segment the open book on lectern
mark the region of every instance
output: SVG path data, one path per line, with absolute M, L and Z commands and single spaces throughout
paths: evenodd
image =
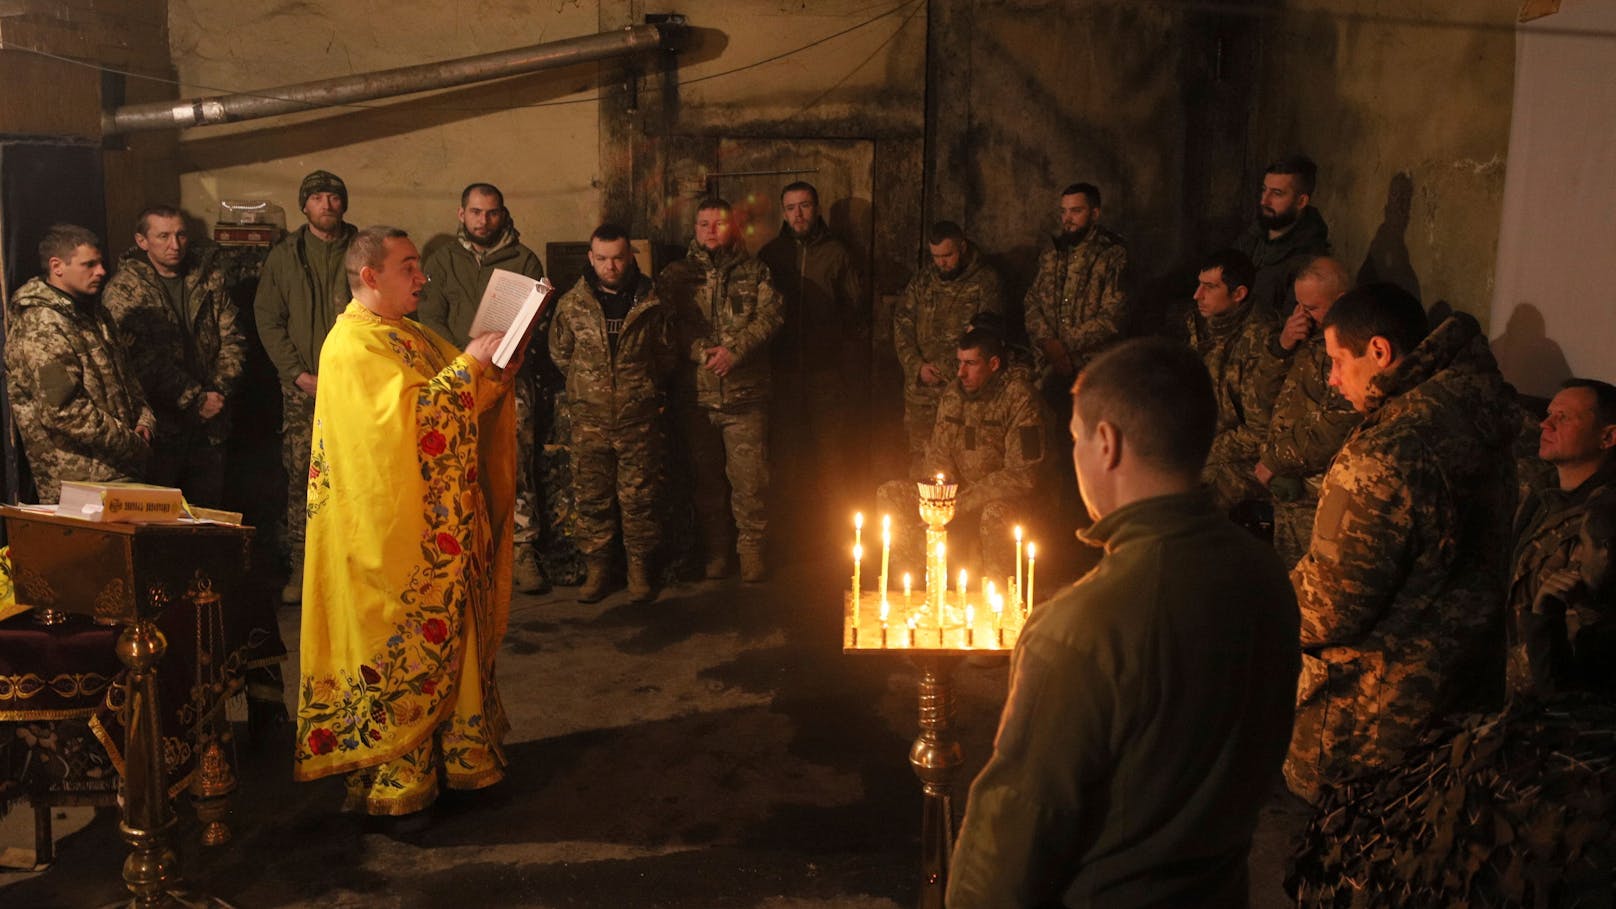
M 521 274 L 503 269 L 494 269 L 482 296 L 469 333 L 471 339 L 490 332 L 504 332 L 505 336 L 492 358 L 494 365 L 503 368 L 509 363 L 530 327 L 550 304 L 554 296 L 554 288 L 546 278 L 533 279 Z

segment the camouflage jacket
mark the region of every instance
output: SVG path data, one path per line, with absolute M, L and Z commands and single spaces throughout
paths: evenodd
M 1586 586 L 1579 586 L 1564 612 L 1533 613 L 1542 580 L 1551 572 L 1577 567 L 1581 558 L 1579 536 L 1589 511 L 1616 509 L 1616 460 L 1611 460 L 1572 491 L 1561 490 L 1557 477 L 1547 485 L 1528 490 L 1517 511 L 1512 532 L 1513 550 L 1505 613 L 1507 642 L 1506 689 L 1512 697 L 1548 698 L 1561 688 L 1575 686 L 1573 643 L 1582 629 L 1601 624 L 1604 610 L 1588 600 Z
M 738 243 L 714 254 L 692 240 L 686 259 L 668 264 L 657 278 L 657 296 L 670 306 L 684 363 L 675 375 L 675 389 L 682 399 L 711 410 L 760 404 L 769 400 L 771 379 L 769 343 L 782 326 L 784 313 L 768 267 Z M 720 377 L 704 367 L 707 347 L 727 347 L 734 361 L 727 376 Z
M 666 309 L 655 295 L 651 280 L 641 275 L 632 291 L 634 300 L 620 330 L 615 354 L 610 346 L 606 322 L 591 274 L 581 278 L 557 303 L 548 343 L 549 354 L 564 376 L 568 413 L 574 423 L 607 428 L 652 421 L 662 412 L 667 378 L 679 359 Z
M 141 391 L 137 377 L 117 339 L 111 318 L 98 302 L 77 302 L 37 277 L 14 292 L 9 305 L 5 358 L 9 396 L 41 502 L 55 502 L 62 480 L 137 481 L 143 478 L 151 448 L 136 432 L 137 425 L 155 431 L 156 420 Z
M 1330 253 L 1327 225 L 1316 208 L 1309 206 L 1302 211 L 1290 230 L 1279 237 L 1270 239 L 1267 230 L 1258 223 L 1252 223 L 1233 245 L 1251 259 L 1257 270 L 1249 297 L 1257 307 L 1278 320 L 1290 315 L 1296 304 L 1293 287 L 1296 276 L 1309 259 Z
M 1119 236 L 1096 224 L 1079 242 L 1070 245 L 1057 236 L 1053 247 L 1040 254 L 1036 277 L 1024 300 L 1026 330 L 1035 347 L 1049 338 L 1060 342 L 1078 370 L 1111 343 L 1121 339 L 1128 325 L 1123 279 L 1127 263 L 1127 251 Z
M 1479 676 L 1496 681 L 1496 652 L 1491 648 L 1502 601 L 1514 468 L 1510 445 L 1519 427 L 1511 389 L 1504 382 L 1477 321 L 1460 313 L 1441 323 L 1417 348 L 1374 379 L 1367 394 L 1366 415 L 1330 466 L 1324 481 L 1309 552 L 1290 573 L 1301 611 L 1301 642 L 1304 652 L 1296 729 L 1287 770 L 1294 790 L 1315 791 L 1320 780 L 1347 778 L 1390 763 Z
M 1319 330 L 1288 352 L 1279 346 L 1277 334 L 1267 346 L 1268 370 L 1283 377 L 1283 383 L 1271 412 L 1266 440 L 1262 442 L 1259 460 L 1276 476 L 1270 487 L 1276 501 L 1317 501 L 1317 487 L 1334 456 L 1361 418 L 1346 399 L 1329 384 L 1330 362 Z
M 779 235 L 760 250 L 758 256 L 768 267 L 776 290 L 783 302 L 784 324 L 773 345 L 774 369 L 801 375 L 849 375 L 862 368 L 869 340 L 868 308 L 863 282 L 847 246 L 832 234 L 820 219 L 805 237 L 797 238 L 783 223 Z
M 255 323 L 260 339 L 283 384 L 290 386 L 302 372 L 317 374 L 320 352 L 326 335 L 352 297 L 342 259 L 357 229 L 343 222 L 339 239 L 334 242 L 329 271 L 316 275 L 306 252 L 310 228 L 306 225 L 287 235 L 271 249 L 264 263 L 254 303 Z
M 469 332 L 484 291 L 494 269 L 512 271 L 536 280 L 546 274 L 538 256 L 519 241 L 520 234 L 510 225 L 492 248 L 480 255 L 473 250 L 463 227 L 459 229 L 455 242 L 444 243 L 425 260 L 422 268 L 430 280 L 421 298 L 416 319 L 463 350 L 469 341 Z M 535 338 L 541 335 L 542 325 L 535 332 Z
M 1002 369 L 975 394 L 967 394 L 957 379 L 949 384 L 939 404 L 936 422 L 925 452 L 926 471 L 917 480 L 940 472 L 959 483 L 957 506 L 962 511 L 975 511 L 992 501 L 1032 495 L 1044 481 L 1050 416 L 1041 397 L 1023 376 Z
M 195 310 L 189 325 L 168 299 L 162 281 L 144 251 L 136 247 L 124 252 L 117 271 L 103 290 L 103 303 L 115 321 L 127 358 L 140 380 L 145 397 L 157 417 L 159 433 L 170 434 L 201 426 L 212 441 L 221 442 L 229 436 L 229 409 L 204 422 L 197 414 L 206 392 L 213 391 L 230 398 L 244 370 L 247 345 L 234 304 L 229 298 L 223 270 L 216 265 L 216 246 L 193 244 L 182 269 L 186 311 Z
M 1277 327 L 1275 320 L 1248 302 L 1232 311 L 1206 320 L 1192 310 L 1186 321 L 1190 346 L 1200 355 L 1211 376 L 1218 405 L 1217 431 L 1207 461 L 1208 467 L 1229 464 L 1240 464 L 1247 474 L 1254 469 L 1262 443 L 1267 436 L 1270 414 L 1283 376 L 1267 364 L 1265 350 Z
M 983 310 L 1002 314 L 1004 306 L 1001 278 L 972 245 L 966 250 L 961 275 L 946 281 L 930 261 L 912 278 L 894 312 L 894 338 L 896 353 L 904 375 L 906 397 L 930 400 L 941 396 L 947 383 L 928 387 L 920 383 L 920 367 L 928 362 L 940 369 L 946 378 L 957 370 L 957 345 L 971 318 Z

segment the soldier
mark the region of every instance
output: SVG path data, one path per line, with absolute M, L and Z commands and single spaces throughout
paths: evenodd
M 1253 262 L 1257 270 L 1251 295 L 1255 305 L 1273 319 L 1280 319 L 1295 307 L 1291 292 L 1297 274 L 1309 258 L 1329 254 L 1328 227 L 1317 210 L 1310 203 L 1316 185 L 1317 166 L 1310 158 L 1295 154 L 1270 164 L 1264 176 L 1257 219 L 1233 244 Z
M 981 311 L 1004 312 L 1001 278 L 966 239 L 959 225 L 944 220 L 932 226 L 927 235 L 930 260 L 910 281 L 894 313 L 894 343 L 904 377 L 905 423 L 909 440 L 912 470 L 920 466 L 936 420 L 938 403 L 946 386 L 958 339 L 972 317 Z
M 1395 763 L 1433 719 L 1454 705 L 1458 696 L 1497 674 L 1490 639 L 1501 609 L 1509 507 L 1514 495 L 1511 444 L 1520 426 L 1516 409 L 1476 319 L 1457 313 L 1428 334 L 1421 303 L 1396 285 L 1377 283 L 1355 289 L 1336 302 L 1322 323 L 1333 384 L 1363 417 L 1325 475 L 1309 551 L 1291 573 L 1301 612 L 1302 673 L 1297 692 L 1297 718 L 1284 773 L 1293 793 L 1315 802 L 1322 787 Z
M 430 280 L 419 307 L 420 321 L 463 350 L 469 342 L 469 332 L 484 290 L 495 268 L 516 272 L 536 280 L 545 274 L 538 255 L 521 243 L 499 189 L 489 183 L 473 183 L 463 190 L 457 216 L 459 221 L 456 242 L 443 244 L 426 261 L 422 269 Z M 538 549 L 541 526 L 542 500 L 536 475 L 537 449 L 543 438 L 541 428 L 550 422 L 540 406 L 536 373 L 549 365 L 538 361 L 514 380 L 517 415 L 517 495 L 513 586 L 519 590 L 536 593 L 549 590 Z M 543 339 L 548 326 L 543 323 L 533 330 L 535 339 Z
M 1295 282 L 1296 308 L 1267 347 L 1269 366 L 1284 376 L 1254 474 L 1268 489 L 1274 501 L 1274 546 L 1288 568 L 1294 566 L 1305 552 L 1311 536 L 1319 486 L 1331 461 L 1361 417 L 1329 383 L 1330 365 L 1318 327 L 1334 302 L 1351 287 L 1344 267 L 1334 259 L 1319 256 L 1302 269 Z
M 182 213 L 170 205 L 149 206 L 138 218 L 134 247 L 123 253 L 118 271 L 108 283 L 102 299 L 117 324 L 130 361 L 157 419 L 149 482 L 182 488 L 190 502 L 216 508 L 222 504 L 224 481 L 224 445 L 229 436 L 230 418 L 226 406 L 245 367 L 246 342 L 227 292 L 224 271 L 216 261 L 216 246 L 190 243 Z
M 1247 502 L 1265 502 L 1267 494 L 1254 475 L 1259 449 L 1267 434 L 1269 415 L 1283 374 L 1265 366 L 1264 355 L 1275 328 L 1274 320 L 1252 302 L 1250 295 L 1253 271 L 1250 261 L 1238 250 L 1228 249 L 1214 254 L 1202 261 L 1195 298 L 1197 309 L 1185 318 L 1191 347 L 1199 354 L 1212 378 L 1218 401 L 1218 429 L 1202 474 L 1216 504 L 1228 513 Z
M 957 341 L 957 377 L 944 392 L 920 470 L 912 479 L 919 480 L 942 474 L 958 485 L 956 516 L 950 526 L 957 545 L 979 544 L 983 567 L 989 576 L 1003 577 L 1012 567 L 1012 526 L 1031 522 L 1037 509 L 1038 493 L 1048 479 L 1046 467 L 1049 414 L 1043 401 L 1021 371 L 1005 367 L 1006 349 L 1001 334 L 986 328 L 972 328 Z M 883 484 L 877 492 L 882 512 L 894 516 L 894 545 L 913 559 L 921 555 L 918 544 L 924 525 L 918 521 L 918 492 L 915 482 L 898 480 Z
M 1583 576 L 1592 550 L 1602 534 L 1583 535 L 1589 526 L 1616 511 L 1616 387 L 1595 379 L 1570 379 L 1555 396 L 1541 425 L 1538 456 L 1554 466 L 1557 482 L 1547 487 L 1527 490 L 1514 522 L 1512 569 L 1506 604 L 1506 631 L 1508 635 L 1507 688 L 1512 698 L 1543 698 L 1561 688 L 1588 684 L 1598 661 L 1586 658 L 1601 650 L 1597 644 L 1611 635 L 1611 612 L 1603 591 Z
M 818 192 L 812 184 L 797 181 L 785 187 L 780 198 L 785 217 L 778 235 L 760 250 L 758 256 L 768 267 L 783 304 L 784 324 L 773 346 L 774 385 L 771 422 L 778 488 L 795 502 L 822 496 L 827 489 L 849 488 L 849 472 L 863 460 L 855 455 L 843 461 L 849 435 L 845 428 L 859 419 L 867 396 L 868 311 L 863 283 L 848 246 L 832 234 L 820 214 Z
M 283 603 L 295 603 L 301 599 L 308 475 L 319 357 L 325 337 L 350 298 L 343 257 L 357 229 L 343 220 L 349 203 L 345 183 L 335 175 L 319 169 L 305 176 L 299 188 L 299 206 L 308 223 L 281 240 L 267 255 L 253 305 L 261 343 L 281 378 L 283 410 L 283 462 L 288 477 L 286 538 L 291 574 L 282 592 Z
M 8 392 L 41 503 L 57 501 L 62 480 L 103 481 L 137 481 L 145 478 L 156 420 L 141 391 L 139 381 L 116 336 L 111 317 L 96 299 L 106 274 L 97 236 L 76 225 L 56 225 L 49 229 L 38 247 L 43 275 L 30 280 L 13 294 L 9 304 L 5 352 Z
M 782 326 L 783 314 L 767 265 L 752 257 L 733 234 L 729 202 L 714 198 L 701 202 L 696 216 L 695 235 L 685 259 L 669 264 L 659 277 L 658 294 L 671 307 L 677 340 L 685 360 L 675 376 L 676 413 L 692 462 L 696 519 L 705 552 L 705 576 L 713 580 L 729 576 L 732 548 L 739 551 L 742 579 L 750 584 L 765 580 L 766 498 L 769 483 L 768 408 L 770 389 L 769 343 Z M 732 547 L 728 530 L 732 515 L 736 537 Z M 725 478 L 731 491 L 726 503 Z
M 659 537 L 655 509 L 662 486 L 666 446 L 661 424 L 666 380 L 678 359 L 666 311 L 653 292 L 651 280 L 639 272 L 625 229 L 605 223 L 590 235 L 589 269 L 558 303 L 549 340 L 550 355 L 566 378 L 566 398 L 572 434 L 573 485 L 577 509 L 574 536 L 586 558 L 588 574 L 578 600 L 590 604 L 604 597 L 608 584 L 609 548 L 614 534 L 613 505 L 620 511 L 631 602 L 646 602 L 655 598 L 650 563 Z
M 1291 722 L 1290 684 L 1297 675 L 1297 611 L 1293 593 L 1273 552 L 1226 521 L 1198 488 L 1199 471 L 1214 430 L 1215 404 L 1207 375 L 1191 351 L 1163 339 L 1120 344 L 1088 364 L 1078 381 L 1072 429 L 1079 486 L 1093 523 L 1080 537 L 1105 552 L 1095 569 L 1033 610 L 1012 655 L 1009 693 L 991 758 L 973 784 L 951 865 L 946 903 L 950 908 L 1084 906 L 1232 907 L 1248 905 L 1247 856 L 1258 817 L 1285 750 Z

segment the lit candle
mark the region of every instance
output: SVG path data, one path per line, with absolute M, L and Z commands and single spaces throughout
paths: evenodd
M 1017 597 L 1021 589 L 1023 542 L 1023 531 L 1021 526 L 1017 525 L 1014 529 L 1015 549 L 1015 582 L 1011 589 L 1012 598 Z
M 995 593 L 989 602 L 993 612 L 993 625 L 998 646 L 1003 646 L 1003 632 L 1002 625 L 1004 598 Z
M 1029 612 L 1034 602 L 1034 582 L 1036 545 L 1029 542 L 1027 546 L 1027 558 L 1026 597 L 1023 612 Z
M 854 517 L 855 531 L 855 545 L 861 545 L 862 541 L 862 535 L 863 517 L 862 512 L 856 512 Z
M 962 608 L 966 605 L 968 594 L 968 577 L 966 569 L 961 568 L 959 572 L 958 581 L 958 588 L 960 603 Z
M 856 543 L 853 548 L 852 602 L 853 620 L 855 628 L 858 622 L 861 588 L 861 568 L 862 546 Z
M 911 573 L 905 572 L 903 576 L 903 593 L 906 607 L 912 594 L 912 577 Z
M 886 599 L 889 589 L 889 569 L 891 538 L 891 515 L 883 515 L 882 522 L 882 550 L 880 574 L 879 581 L 881 598 Z
M 965 636 L 967 648 L 974 647 L 974 607 L 968 603 L 965 608 L 966 623 Z
M 912 615 L 907 619 L 908 641 L 908 646 L 912 647 L 916 647 L 916 618 Z
M 887 635 L 889 612 L 889 607 L 887 602 L 883 600 L 880 605 L 881 641 L 883 647 L 887 646 Z

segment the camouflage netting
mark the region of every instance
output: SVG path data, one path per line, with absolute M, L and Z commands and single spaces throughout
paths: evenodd
M 1465 717 L 1428 733 L 1395 771 L 1376 774 L 1326 794 L 1293 859 L 1285 886 L 1303 907 L 1445 906 L 1450 907 L 1616 907 L 1616 704 L 1586 695 L 1565 695 L 1541 707 Z

